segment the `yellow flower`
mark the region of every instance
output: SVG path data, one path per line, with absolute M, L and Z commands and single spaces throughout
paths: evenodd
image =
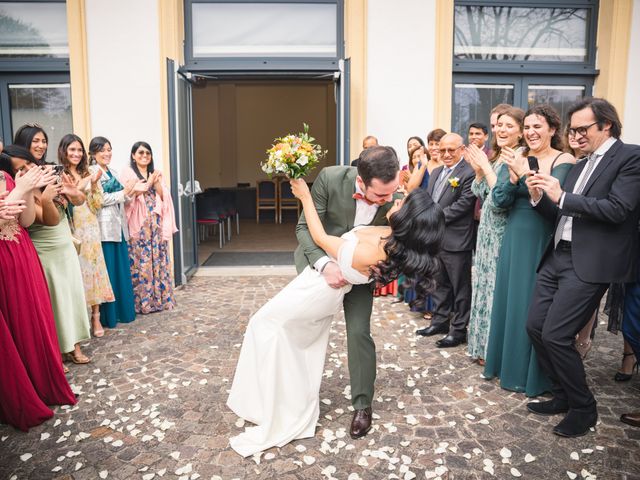
M 456 188 L 460 185 L 458 177 L 450 177 L 448 180 L 449 183 L 452 188 Z

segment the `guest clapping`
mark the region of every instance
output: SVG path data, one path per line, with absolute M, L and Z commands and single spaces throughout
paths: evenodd
M 550 389 L 549 379 L 541 370 L 525 328 L 537 267 L 553 225 L 531 208 L 529 192 L 525 183 L 530 167 L 526 157 L 514 148 L 523 134 L 528 146 L 529 155 L 536 157 L 541 171 L 558 179 L 562 182 L 575 161 L 572 155 L 562 152 L 561 127 L 560 118 L 553 108 L 547 105 L 540 105 L 531 108 L 524 117 L 521 110 L 513 109 L 499 116 L 497 127 L 498 144 L 501 148 L 500 155 L 504 163 L 500 168 L 497 181 L 492 193 L 494 205 L 510 210 L 498 262 L 485 369 L 486 378 L 499 377 L 501 388 L 525 393 L 529 396 L 537 396 Z
M 102 191 L 102 204 L 97 214 L 101 235 L 103 253 L 110 281 L 116 301 L 100 304 L 100 321 L 104 327 L 114 328 L 118 322 L 127 323 L 135 320 L 136 315 L 135 310 L 128 249 L 129 234 L 125 210 L 125 204 L 131 200 L 133 190 L 137 183 L 139 188 L 144 187 L 144 180 L 132 180 L 126 185 L 120 182 L 118 173 L 110 166 L 112 155 L 112 146 L 108 139 L 101 137 L 95 137 L 91 142 L 89 148 L 90 158 L 97 164 L 89 168 L 94 175 L 101 170 L 100 180 Z
M 125 207 L 130 237 L 129 244 L 129 253 L 136 312 L 144 314 L 173 308 L 175 304 L 173 289 L 172 270 L 168 252 L 168 243 L 173 233 L 177 231 L 175 224 L 172 199 L 168 188 L 164 186 L 162 173 L 155 168 L 150 144 L 143 142 L 136 142 L 131 149 L 130 168 L 123 173 L 122 180 L 127 184 L 132 181 L 136 184 L 132 192 L 133 198 Z
M 65 172 L 72 177 L 79 190 L 86 195 L 86 202 L 73 208 L 72 215 L 74 235 L 81 243 L 79 257 L 86 302 L 91 311 L 91 323 L 94 336 L 101 337 L 104 333 L 100 320 L 100 305 L 104 303 L 113 302 L 114 298 L 101 247 L 100 227 L 96 216 L 102 205 L 102 191 L 100 182 L 101 170 L 91 173 L 89 170 L 87 154 L 82 140 L 78 136 L 71 134 L 67 134 L 62 138 L 58 151 L 59 163 L 64 166 Z
M 4 171 L 0 171 L 0 276 L 4 288 L 0 289 L 0 382 L 0 423 L 8 423 L 24 431 L 52 417 L 53 413 L 46 405 L 74 405 L 76 401 L 63 372 L 48 287 L 39 259 L 30 238 L 25 229 L 35 219 L 35 204 L 34 195 L 40 189 L 56 181 L 51 168 L 44 169 L 34 168 L 27 171 L 17 170 L 26 162 L 34 163 L 34 159 L 27 150 L 19 146 L 12 145 L 7 147 L 3 155 L 2 166 Z M 15 184 L 10 174 L 16 174 Z

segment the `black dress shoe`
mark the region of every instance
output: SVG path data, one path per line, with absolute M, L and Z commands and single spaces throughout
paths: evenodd
M 432 336 L 437 334 L 441 334 L 448 333 L 448 326 L 443 324 L 439 325 L 433 325 L 416 331 L 416 334 L 422 336 Z
M 573 410 L 570 409 L 564 419 L 557 425 L 553 429 L 553 433 L 559 436 L 570 438 L 580 437 L 586 434 L 590 431 L 590 428 L 596 425 L 598 416 L 595 407 L 592 411 L 588 412 Z
M 366 409 L 355 410 L 351 424 L 350 431 L 350 435 L 352 439 L 356 439 L 360 438 L 364 436 L 370 431 L 371 427 L 372 415 L 372 411 L 371 407 L 364 408 Z
M 622 422 L 635 427 L 640 427 L 640 411 L 630 413 L 622 414 L 620 418 Z
M 555 399 L 555 398 L 550 400 L 541 402 L 531 402 L 527 403 L 527 409 L 531 412 L 535 414 L 549 416 L 569 412 L 569 407 L 567 402 L 563 400 Z
M 465 337 L 456 337 L 451 335 L 447 335 L 447 336 L 441 339 L 436 342 L 436 346 L 439 348 L 449 348 L 457 346 L 465 342 Z

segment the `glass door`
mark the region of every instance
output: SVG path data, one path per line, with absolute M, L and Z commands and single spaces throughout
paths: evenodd
M 336 165 L 350 165 L 350 137 L 349 133 L 350 123 L 350 59 L 339 60 L 340 71 L 334 73 L 336 104 L 336 129 L 337 133 L 336 138 L 337 148 Z
M 495 78 L 475 76 L 468 78 L 461 76 L 454 77 L 452 120 L 451 131 L 458 133 L 466 138 L 469 124 L 478 122 L 489 125 L 490 113 L 494 106 L 501 103 L 514 104 L 520 93 L 520 83 L 515 79 L 509 79 L 509 77 Z
M 172 180 L 172 193 L 179 232 L 174 235 L 174 264 L 176 285 L 184 284 L 195 272 L 197 268 L 197 245 L 195 215 L 195 194 L 196 190 L 194 181 L 191 98 L 191 85 L 188 80 L 179 73 L 174 62 L 168 59 L 167 63 L 169 98 L 170 146 Z

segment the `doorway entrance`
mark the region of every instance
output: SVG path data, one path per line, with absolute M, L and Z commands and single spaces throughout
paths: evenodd
M 304 122 L 310 126 L 310 133 L 328 152 L 322 162 L 306 181 L 311 182 L 322 167 L 336 164 L 336 106 L 333 76 L 322 75 L 317 78 L 251 78 L 221 79 L 201 77 L 192 87 L 194 177 L 203 192 L 214 190 L 231 192 L 240 221 L 240 235 L 237 234 L 237 225 L 232 224 L 230 241 L 227 232 L 225 244 L 220 249 L 219 234 L 200 239 L 198 258 L 200 266 L 216 266 L 238 264 L 276 264 L 291 261 L 296 244 L 295 238 L 296 210 L 256 210 L 257 183 L 268 179 L 260 166 L 275 138 L 302 131 Z M 277 197 L 278 187 L 272 193 Z

